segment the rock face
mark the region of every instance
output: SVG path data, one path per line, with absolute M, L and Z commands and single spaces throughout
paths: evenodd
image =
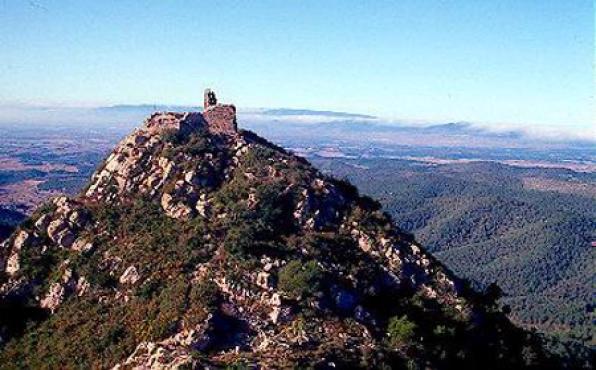
M 20 307 L 32 317 L 0 316 L 0 337 L 8 339 L 5 348 L 0 347 L 0 363 L 10 363 L 22 368 L 53 367 L 113 368 L 122 369 L 216 368 L 244 364 L 262 368 L 371 368 L 396 367 L 461 368 L 522 367 L 521 349 L 540 362 L 543 355 L 526 333 L 517 331 L 493 305 L 488 305 L 407 235 L 397 230 L 377 202 L 361 196 L 350 184 L 325 176 L 305 161 L 247 131 L 237 131 L 234 106 L 218 104 L 214 92 L 207 90 L 203 113 L 158 112 L 148 117 L 143 126 L 122 140 L 94 174 L 87 189 L 78 198 L 55 197 L 0 246 L 0 307 Z M 15 328 L 16 319 L 29 320 L 29 325 Z

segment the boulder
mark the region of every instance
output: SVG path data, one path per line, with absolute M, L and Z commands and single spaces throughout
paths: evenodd
M 25 244 L 29 241 L 30 235 L 30 234 L 25 231 L 20 231 L 16 237 L 13 244 L 13 251 L 20 251 Z
M 193 213 L 192 208 L 185 204 L 181 202 L 175 203 L 172 195 L 167 193 L 163 193 L 161 200 L 161 205 L 165 212 L 169 217 L 178 219 L 185 220 L 191 217 Z
M 120 284 L 135 284 L 140 278 L 140 276 L 135 266 L 129 266 L 120 277 L 119 280 Z
M 93 249 L 93 244 L 82 238 L 78 238 L 80 239 L 75 240 L 71 247 L 72 250 L 80 252 L 87 252 Z
M 48 227 L 51 221 L 51 219 L 50 215 L 46 214 L 44 214 L 36 221 L 35 226 L 39 232 L 46 232 L 46 230 Z
M 270 272 L 268 272 L 262 271 L 257 274 L 256 280 L 256 284 L 260 287 L 267 290 L 273 289 L 274 287 Z
M 8 258 L 6 261 L 6 265 L 3 270 L 10 276 L 14 275 L 16 273 L 20 270 L 20 259 L 19 254 L 22 248 L 28 243 L 31 236 L 28 232 L 24 231 L 20 231 L 15 238 L 12 244 L 12 249 Z M 7 242 L 2 244 L 5 248 L 11 245 Z
M 48 309 L 54 314 L 55 311 L 63 301 L 65 296 L 65 287 L 61 283 L 57 282 L 50 286 L 49 292 L 40 302 L 40 307 Z
M 49 223 L 48 227 L 47 232 L 48 235 L 52 241 L 57 242 L 59 237 L 59 234 L 68 227 L 67 223 L 63 218 L 59 218 Z
M 168 210 L 166 212 L 170 217 L 178 219 L 185 220 L 189 218 L 192 214 L 192 209 L 188 206 L 183 203 L 179 202 Z
M 358 246 L 365 252 L 369 252 L 372 248 L 372 242 L 371 238 L 367 235 L 362 233 L 358 239 Z
M 20 260 L 19 255 L 18 253 L 14 253 L 12 254 L 11 254 L 6 263 L 5 272 L 10 276 L 14 275 L 14 274 L 20 270 Z
M 209 217 L 209 213 L 210 205 L 209 201 L 207 199 L 205 194 L 201 194 L 201 195 L 195 207 L 195 208 L 199 214 L 200 215 L 205 218 Z
M 82 296 L 89 290 L 90 286 L 90 284 L 85 277 L 81 276 L 77 281 L 75 288 L 75 291 L 78 297 Z
M 161 205 L 163 209 L 167 211 L 168 209 L 172 207 L 173 200 L 173 196 L 171 194 L 165 193 L 164 193 L 161 198 Z
M 272 322 L 273 324 L 277 324 L 279 320 L 279 318 L 281 314 L 281 308 L 279 307 L 274 307 L 272 311 L 269 314 L 269 318 Z
M 184 174 L 184 178 L 187 183 L 191 185 L 198 185 L 198 183 L 196 173 L 195 171 L 189 171 Z

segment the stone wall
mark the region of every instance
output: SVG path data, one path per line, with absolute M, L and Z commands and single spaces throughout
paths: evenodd
M 217 103 L 217 99 L 215 93 L 208 88 L 204 94 L 204 113 L 192 112 L 181 113 L 173 112 L 159 112 L 153 113 L 150 117 L 145 120 L 145 128 L 151 133 L 158 133 L 167 130 L 175 130 L 185 134 L 204 128 L 213 134 L 223 134 L 232 135 L 237 133 L 236 109 L 234 105 Z
M 218 134 L 233 134 L 237 132 L 236 109 L 234 105 L 226 105 L 218 104 L 218 105 L 210 107 L 203 112 L 204 119 L 207 122 L 207 126 L 210 132 Z
M 206 122 L 201 114 L 197 112 L 178 113 L 174 112 L 155 112 L 150 117 L 145 120 L 145 128 L 151 133 L 157 133 L 166 130 L 175 130 L 184 133 L 189 133 L 200 129 L 206 126 Z

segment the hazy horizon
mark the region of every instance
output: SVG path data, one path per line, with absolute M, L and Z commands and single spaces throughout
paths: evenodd
M 457 120 L 428 120 L 412 118 L 401 118 L 378 116 L 370 116 L 354 110 L 346 111 L 335 111 L 294 107 L 237 107 L 241 126 L 246 123 L 269 123 L 293 125 L 357 122 L 385 126 L 420 128 L 439 125 L 461 124 L 470 128 L 495 133 L 513 132 L 525 135 L 526 139 L 541 142 L 566 142 L 583 141 L 596 143 L 596 126 L 588 130 L 573 130 L 561 127 L 546 127 L 505 123 Z M 146 104 L 121 104 L 101 106 L 70 106 L 0 105 L 0 125 L 34 125 L 45 124 L 84 125 L 125 123 L 132 127 L 140 125 L 142 120 L 151 112 L 159 110 L 197 111 L 202 109 L 198 103 L 193 105 L 148 103 Z
M 323 8 L 315 1 L 246 3 L 234 1 L 212 3 L 160 2 L 127 3 L 82 1 L 81 2 L 39 1 L 0 3 L 0 56 L 4 62 L 0 72 L 0 105 L 93 106 L 155 102 L 189 104 L 201 101 L 202 88 L 211 87 L 220 93 L 222 100 L 236 103 L 240 107 L 279 107 L 352 112 L 380 116 L 386 119 L 428 122 L 477 122 L 490 126 L 566 133 L 583 137 L 594 137 L 594 9 L 591 1 L 535 2 L 404 1 L 399 3 L 330 2 Z

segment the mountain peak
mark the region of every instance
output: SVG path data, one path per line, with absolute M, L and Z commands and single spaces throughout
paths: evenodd
M 204 112 L 162 112 L 151 115 L 140 128 L 122 140 L 98 168 L 85 192 L 73 199 L 61 197 L 41 208 L 0 246 L 0 338 L 0 362 L 23 368 L 156 368 L 209 368 L 247 364 L 263 368 L 309 367 L 322 368 L 365 368 L 401 367 L 457 368 L 502 367 L 517 368 L 544 360 L 539 346 L 524 332 L 512 326 L 494 304 L 477 295 L 409 236 L 397 229 L 376 201 L 361 195 L 351 184 L 324 175 L 308 163 L 248 131 L 236 130 L 235 106 L 218 104 L 214 92 L 206 90 Z

